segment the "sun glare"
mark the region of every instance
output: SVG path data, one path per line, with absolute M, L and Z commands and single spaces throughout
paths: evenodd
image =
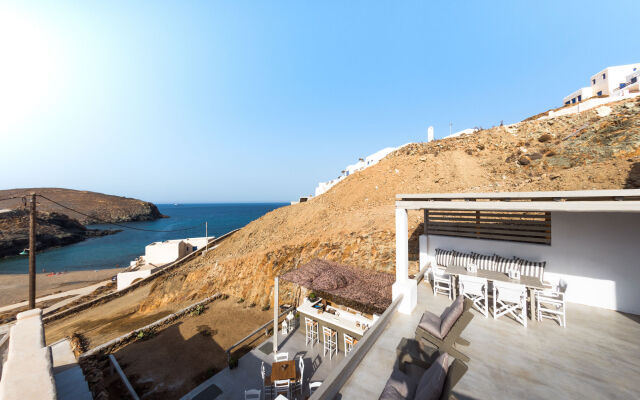
M 15 124 L 35 116 L 48 105 L 54 96 L 53 89 L 59 79 L 59 54 L 56 54 L 53 38 L 51 32 L 46 32 L 43 26 L 39 25 L 38 21 L 4 7 L 0 6 L 0 129 L 7 129 Z

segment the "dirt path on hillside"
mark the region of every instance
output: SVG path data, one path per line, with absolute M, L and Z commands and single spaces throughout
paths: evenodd
M 186 316 L 149 339 L 135 342 L 117 351 L 115 355 L 138 394 L 145 399 L 172 399 L 180 397 L 217 372 L 225 368 L 227 363 L 225 349 L 232 345 L 272 318 L 272 311 L 263 311 L 258 307 L 249 308 L 231 298 L 224 300 L 218 300 L 209 304 L 204 312 L 198 316 Z

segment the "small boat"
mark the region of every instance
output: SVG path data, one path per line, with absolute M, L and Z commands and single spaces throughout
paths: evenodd
M 23 249 L 23 251 L 18 254 L 22 256 L 29 255 L 29 249 Z

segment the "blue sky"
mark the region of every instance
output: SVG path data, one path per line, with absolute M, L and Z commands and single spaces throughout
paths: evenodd
M 640 43 L 635 40 L 640 3 L 633 1 L 610 3 L 581 1 L 545 2 L 422 2 L 184 1 L 34 2 L 3 2 L 0 6 L 0 50 L 4 56 L 0 71 L 0 188 L 51 186 L 99 191 L 159 202 L 285 201 L 313 192 L 316 182 L 335 178 L 343 167 L 384 147 L 425 140 L 428 125 L 434 125 L 437 138 L 448 134 L 450 120 L 454 130 L 514 122 L 561 104 L 562 97 L 587 84 L 590 76 L 607 66 L 640 61 Z

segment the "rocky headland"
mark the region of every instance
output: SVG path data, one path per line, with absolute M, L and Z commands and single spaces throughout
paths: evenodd
M 85 226 L 93 223 L 108 222 L 116 223 L 123 222 L 152 220 L 164 217 L 153 203 L 135 199 L 92 192 L 57 188 L 27 188 L 23 189 L 0 190 L 0 198 L 19 197 L 15 199 L 4 201 L 0 204 L 0 257 L 15 256 L 28 246 L 29 213 L 22 197 L 34 193 L 44 196 L 78 212 L 62 207 L 41 197 L 37 197 L 37 220 L 36 249 L 40 250 L 75 243 L 93 237 L 108 235 L 119 232 L 121 230 L 108 230 L 90 229 Z

